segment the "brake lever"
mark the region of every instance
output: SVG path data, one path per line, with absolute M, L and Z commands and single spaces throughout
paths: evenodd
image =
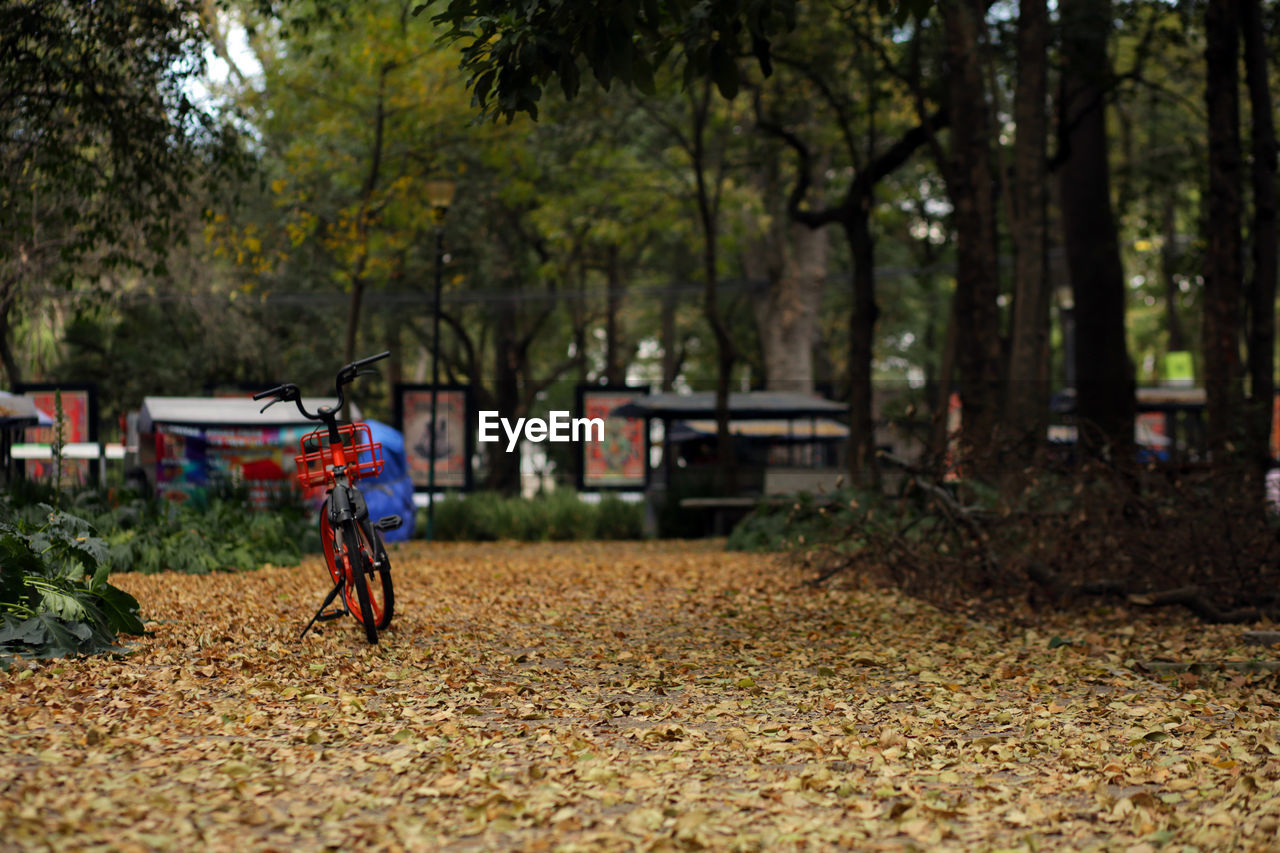
M 264 413 L 267 409 L 276 404 L 283 401 L 283 398 L 277 398 L 272 400 L 260 409 L 260 413 Z
M 379 371 L 375 369 L 360 369 L 355 374 L 356 377 L 363 375 L 379 375 Z

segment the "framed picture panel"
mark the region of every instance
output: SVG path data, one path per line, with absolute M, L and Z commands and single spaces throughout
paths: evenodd
M 576 417 L 604 420 L 603 441 L 584 441 L 579 443 L 578 486 L 580 490 L 618 490 L 631 491 L 644 490 L 648 481 L 650 444 L 647 418 L 612 416 L 614 410 L 635 398 L 649 394 L 650 386 L 616 386 L 578 385 L 576 391 Z
M 91 384 L 21 383 L 14 386 L 14 391 L 32 400 L 36 407 L 57 419 L 57 399 L 60 393 L 64 419 L 63 438 L 64 443 L 89 443 L 98 441 L 98 399 L 96 386 Z M 64 459 L 62 473 L 64 480 L 81 485 L 89 483 L 95 472 L 88 459 Z M 53 476 L 53 461 L 25 460 L 25 476 L 33 480 L 50 481 Z M 29 443 L 52 444 L 57 438 L 56 425 L 51 427 L 33 427 L 25 430 L 25 441 Z
M 434 426 L 436 443 L 434 480 L 436 489 L 470 490 L 472 486 L 471 456 L 474 441 L 471 390 L 467 385 L 442 385 L 438 387 L 437 412 Z M 410 477 L 417 491 L 428 490 L 431 477 L 431 406 L 433 385 L 425 384 L 397 384 L 395 388 L 395 423 L 404 435 L 406 456 Z

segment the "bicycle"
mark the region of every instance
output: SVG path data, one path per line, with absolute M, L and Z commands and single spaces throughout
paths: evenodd
M 305 488 L 324 486 L 328 488 L 319 516 L 320 535 L 326 562 L 334 586 L 300 635 L 301 640 L 317 622 L 339 618 L 349 613 L 363 626 L 369 644 L 378 642 L 378 632 L 388 629 L 394 612 L 394 595 L 390 562 L 380 532 L 398 529 L 403 520 L 396 514 L 371 522 L 364 497 L 354 483 L 363 477 L 376 476 L 383 468 L 381 444 L 373 442 L 370 429 L 365 423 L 339 423 L 338 416 L 345 402 L 344 387 L 360 375 L 376 375 L 378 371 L 361 369 L 390 355 L 387 351 L 340 367 L 335 381 L 337 405 L 318 407 L 314 413 L 305 410 L 299 388 L 290 382 L 253 395 L 254 401 L 274 397 L 261 411 L 281 402 L 294 402 L 301 414 L 309 420 L 322 421 L 322 426 L 300 438 L 300 455 L 296 456 L 298 482 Z M 341 595 L 341 607 L 325 611 Z

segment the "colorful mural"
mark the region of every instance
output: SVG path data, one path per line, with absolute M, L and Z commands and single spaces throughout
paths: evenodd
M 601 419 L 604 424 L 604 441 L 586 441 L 581 444 L 580 471 L 580 487 L 584 489 L 643 489 L 647 481 L 648 457 L 647 422 L 645 418 L 614 416 L 612 412 L 637 397 L 649 393 L 646 387 L 598 388 L 583 387 L 579 389 L 579 416 L 591 419 Z
M 265 427 L 198 427 L 170 424 L 156 424 L 153 442 L 157 494 L 174 501 L 185 501 L 201 497 L 211 485 L 221 482 L 246 486 L 253 502 L 262 505 L 297 492 L 298 488 L 294 480 L 294 460 L 301 436 L 314 428 L 307 426 Z

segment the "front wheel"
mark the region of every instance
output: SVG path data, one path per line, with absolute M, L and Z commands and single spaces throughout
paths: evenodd
M 377 631 L 387 630 L 391 622 L 394 609 L 394 597 L 389 557 L 375 531 L 372 541 L 366 526 L 354 521 L 336 528 L 330 523 L 328 501 L 320 512 L 320 534 L 327 566 L 335 584 L 340 584 L 347 609 L 362 626 L 372 624 Z M 371 620 L 365 620 L 356 576 L 361 579 L 368 598 Z M 376 632 L 369 642 L 376 642 Z M 347 545 L 354 538 L 354 546 Z
M 378 627 L 383 615 L 381 602 L 375 602 L 370 592 L 369 578 L 374 572 L 373 552 L 359 524 L 355 522 L 343 524 L 341 539 L 343 547 L 340 556 L 345 580 L 344 595 L 348 607 L 359 622 L 363 625 L 368 643 L 375 644 L 378 638 Z

